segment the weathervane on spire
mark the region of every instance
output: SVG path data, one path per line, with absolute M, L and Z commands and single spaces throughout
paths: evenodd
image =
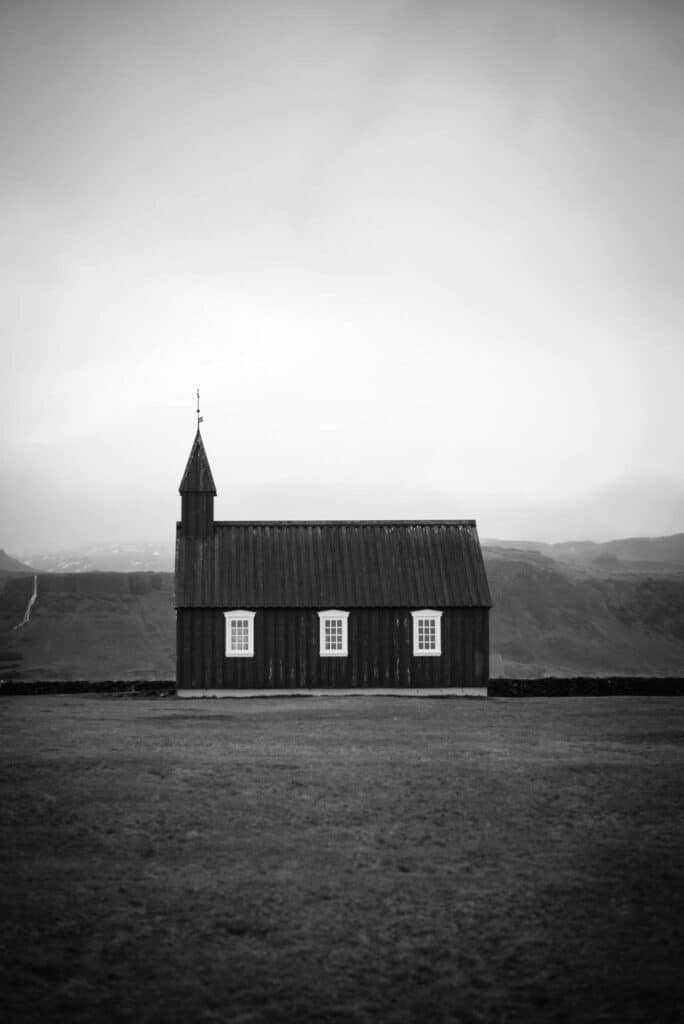
M 196 394 L 197 398 L 197 407 L 196 411 L 197 415 L 197 428 L 199 432 L 200 425 L 203 421 L 203 417 L 200 414 L 200 392 L 198 387 Z

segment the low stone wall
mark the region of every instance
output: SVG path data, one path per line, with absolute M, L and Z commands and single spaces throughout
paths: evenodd
M 488 697 L 567 697 L 590 696 L 684 696 L 684 677 L 587 677 L 565 678 L 554 677 L 537 679 L 499 679 L 489 680 Z
M 159 681 L 124 681 L 116 680 L 91 682 L 86 680 L 54 681 L 35 681 L 5 680 L 0 682 L 0 696 L 51 695 L 96 693 L 111 693 L 134 694 L 157 696 L 175 696 L 175 680 Z
M 532 697 L 667 696 L 684 696 L 684 677 L 576 677 L 578 678 L 496 679 L 490 681 L 487 694 L 489 698 Z M 0 696 L 51 695 L 65 694 L 106 693 L 159 696 L 174 696 L 176 691 L 175 680 L 152 681 L 148 680 L 124 681 L 120 680 L 98 681 L 76 680 L 54 681 L 0 680 Z M 393 696 L 400 695 L 396 689 L 390 689 Z M 306 696 L 309 691 L 303 689 L 299 695 Z M 268 690 L 268 695 L 278 695 Z

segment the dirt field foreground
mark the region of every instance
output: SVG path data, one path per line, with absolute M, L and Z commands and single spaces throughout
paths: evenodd
M 607 698 L 467 701 L 372 698 L 186 702 L 108 697 L 35 697 L 0 699 L 0 839 L 2 846 L 0 889 L 2 1020 L 11 1021 L 261 1022 L 620 1021 L 674 1022 L 684 1020 L 684 700 L 673 698 Z

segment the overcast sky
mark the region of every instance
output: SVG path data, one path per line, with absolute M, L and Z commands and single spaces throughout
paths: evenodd
M 201 387 L 204 437 L 217 485 L 219 518 L 477 517 L 481 536 L 554 540 L 684 531 L 684 5 L 678 0 L 557 0 L 222 2 L 0 0 L 0 334 L 2 345 L 0 546 L 17 554 L 96 541 L 171 537 L 180 508 L 177 490 L 195 430 L 195 388 Z

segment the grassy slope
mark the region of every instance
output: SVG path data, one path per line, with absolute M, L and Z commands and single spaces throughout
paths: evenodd
M 5 863 L 0 877 L 1 981 L 4 1021 L 269 1022 L 431 1021 L 506 1022 L 673 1022 L 681 1019 L 684 813 L 684 702 L 674 699 L 411 702 L 375 698 L 241 703 L 62 698 L 19 698 L 0 702 L 0 835 Z
M 684 673 L 684 573 L 653 577 L 649 575 L 601 572 L 593 568 L 568 566 L 534 553 L 489 548 L 484 553 L 494 604 L 491 616 L 491 650 L 503 657 L 504 675 L 513 676 L 620 674 L 680 675 Z
M 152 592 L 145 595 L 118 595 L 112 598 L 101 596 L 91 598 L 75 597 L 67 601 L 61 595 L 49 594 L 36 605 L 31 621 L 18 635 L 19 648 L 26 655 L 24 664 L 32 678 L 75 679 L 172 679 L 175 674 L 175 622 L 169 593 Z
M 38 595 L 29 623 L 18 630 L 11 629 L 22 617 L 32 588 L 32 578 L 9 580 L 0 596 L 0 655 L 3 648 L 21 655 L 21 677 L 37 679 L 163 679 L 172 679 L 175 674 L 175 618 L 173 610 L 173 582 L 170 574 L 122 574 L 109 573 L 38 577 Z

